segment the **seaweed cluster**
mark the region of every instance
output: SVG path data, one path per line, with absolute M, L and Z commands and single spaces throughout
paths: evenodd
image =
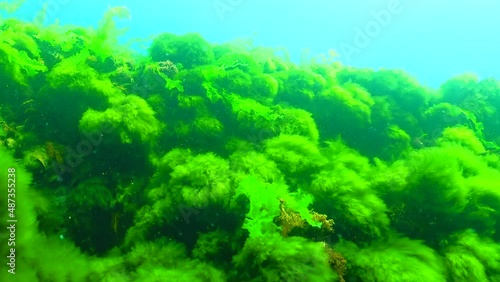
M 110 8 L 96 29 L 53 24 L 44 27 L 12 18 L 0 21 L 0 165 L 2 186 L 7 184 L 5 173 L 10 166 L 16 169 L 17 281 L 456 281 L 500 281 L 500 81 L 493 79 L 480 80 L 471 73 L 453 77 L 436 90 L 424 87 L 404 71 L 353 68 L 330 60 L 316 60 L 304 66 L 294 64 L 271 49 L 223 44 L 211 44 L 197 34 L 176 35 L 167 32 L 156 37 L 145 56 L 117 43 L 121 31 L 115 27 L 114 18 L 129 16 L 126 8 Z M 11 250 L 4 242 L 0 246 L 4 259 Z M 0 280 L 11 281 L 10 273 L 2 270 Z M 1 209 L 1 219 L 8 218 L 7 209 Z M 7 202 L 6 193 L 0 193 L 1 203 Z

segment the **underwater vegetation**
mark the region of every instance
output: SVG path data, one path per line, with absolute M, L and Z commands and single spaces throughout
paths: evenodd
M 113 7 L 106 13 L 97 28 L 57 25 L 42 26 L 14 19 L 0 20 L 0 182 L 3 188 L 15 177 L 15 206 L 7 208 L 8 192 L 0 193 L 2 226 L 10 218 L 16 218 L 15 246 L 8 245 L 13 236 L 2 227 L 0 253 L 3 260 L 0 281 L 418 281 L 500 281 L 500 80 L 490 79 L 479 80 L 473 73 L 452 77 L 438 89 L 427 88 L 402 70 L 378 70 L 354 68 L 330 61 L 316 61 L 306 65 L 296 65 L 272 49 L 210 43 L 198 34 L 159 34 L 144 55 L 117 43 L 122 31 L 115 26 L 114 19 L 129 16 L 125 7 Z M 15 248 L 15 266 L 6 264 Z

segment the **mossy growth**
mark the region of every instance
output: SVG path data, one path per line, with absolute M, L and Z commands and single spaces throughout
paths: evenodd
M 127 241 L 131 242 L 138 238 L 147 237 L 151 230 L 163 230 L 165 224 L 173 224 L 179 220 L 184 223 L 179 225 L 188 228 L 190 234 L 195 234 L 201 227 L 211 225 L 217 216 L 206 218 L 197 217 L 197 227 L 185 223 L 190 221 L 189 216 L 194 213 L 198 214 L 200 209 L 215 208 L 221 209 L 218 216 L 222 217 L 229 206 L 230 199 L 235 191 L 232 184 L 228 162 L 212 153 L 194 155 L 191 151 L 177 148 L 172 150 L 160 158 L 152 160 L 156 170 L 146 192 L 146 205 L 139 210 L 135 219 L 135 224 L 128 232 Z M 171 229 L 168 234 L 172 234 Z
M 433 250 L 419 241 L 397 237 L 393 236 L 387 239 L 376 242 L 367 247 L 359 247 L 352 242 L 342 241 L 335 245 L 335 248 L 345 256 L 347 261 L 347 272 L 349 277 L 363 281 L 425 281 L 447 281 L 446 271 L 443 262 L 437 253 Z
M 276 78 L 271 75 L 267 74 L 261 74 L 252 76 L 252 92 L 251 96 L 258 101 L 262 103 L 267 105 L 272 104 L 278 93 L 279 89 L 279 84 Z
M 403 70 L 394 70 L 384 69 L 377 71 L 370 69 L 359 69 L 348 67 L 338 72 L 337 75 L 340 83 L 352 82 L 360 85 L 374 96 L 387 96 L 401 109 L 405 112 L 415 115 L 419 115 L 426 108 L 429 101 L 433 96 L 429 90 L 419 84 L 418 81 Z
M 363 69 L 340 65 L 332 56 L 295 65 L 285 50 L 253 46 L 252 38 L 215 46 L 197 34 L 175 35 L 167 32 L 155 38 L 147 54 L 139 54 L 117 40 L 124 33 L 117 20 L 130 17 L 126 7 L 110 8 L 95 29 L 69 25 L 30 23 L 5 18 L 0 24 L 0 168 L 16 167 L 18 183 L 18 279 L 24 281 L 165 281 L 342 281 L 388 281 L 499 280 L 498 245 L 500 238 L 500 81 L 493 79 L 479 80 L 474 74 L 452 78 L 438 90 L 427 89 L 404 71 Z M 64 165 L 70 169 L 69 174 L 55 175 L 52 170 Z M 5 256 L 11 251 L 4 245 L 0 249 Z M 10 280 L 3 272 L 0 280 Z M 6 151 L 19 158 L 16 162 Z M 58 264 L 61 258 L 70 264 Z
M 308 174 L 317 170 L 326 164 L 326 159 L 321 153 L 317 145 L 306 137 L 298 135 L 292 135 L 280 134 L 282 135 L 266 140 L 264 144 L 264 152 L 271 160 L 275 161 L 281 171 L 289 178 L 299 180 L 305 180 Z
M 70 140 L 65 138 L 77 135 L 79 122 L 86 110 L 91 109 L 98 111 L 106 109 L 109 105 L 109 99 L 117 95 L 122 95 L 120 91 L 113 86 L 109 79 L 101 77 L 99 73 L 85 64 L 85 54 L 82 54 L 65 59 L 53 67 L 46 76 L 46 82 L 34 98 L 33 105 L 34 112 L 28 113 L 32 115 L 50 111 L 51 115 L 47 114 L 38 115 L 29 126 L 42 126 L 46 129 L 43 137 L 47 140 L 53 140 L 61 143 L 72 142 L 78 142 L 79 140 Z
M 37 219 L 39 215 L 47 210 L 47 205 L 53 205 L 32 187 L 32 179 L 30 173 L 2 148 L 0 148 L 0 168 L 3 172 L 0 177 L 3 183 L 10 186 L 0 197 L 7 206 L 0 214 L 1 220 L 13 219 L 18 220 L 10 225 L 15 227 L 15 240 L 6 241 L 0 248 L 1 255 L 5 257 L 13 253 L 15 257 L 14 276 L 21 281 L 51 280 L 58 281 L 64 281 L 70 279 L 74 281 L 84 281 L 90 276 L 89 258 L 81 254 L 71 241 L 62 240 L 53 234 L 47 235 L 39 232 Z M 0 274 L 1 281 L 12 281 L 13 274 L 8 272 L 4 265 Z M 69 268 L 56 262 L 64 259 L 69 260 L 76 269 Z M 51 252 L 46 252 L 46 248 L 50 248 Z M 44 257 L 40 257 L 41 253 L 45 253 Z
M 493 277 L 498 277 L 500 274 L 500 245 L 489 238 L 483 238 L 470 229 L 466 230 L 453 234 L 450 239 L 443 242 L 445 246 L 444 255 L 446 264 L 448 271 L 449 279 L 456 281 L 460 280 L 481 281 L 489 281 Z
M 275 162 L 269 159 L 265 154 L 251 150 L 245 150 L 242 143 L 239 150 L 233 153 L 229 158 L 230 168 L 233 173 L 233 176 L 236 182 L 238 182 L 247 176 L 252 175 L 267 183 L 279 182 L 283 177 Z
M 449 127 L 444 130 L 441 137 L 437 141 L 437 145 L 444 145 L 448 143 L 457 144 L 469 149 L 477 154 L 482 154 L 486 152 L 485 148 L 481 141 L 476 137 L 474 132 L 470 129 L 465 127 Z
M 370 127 L 371 123 L 372 108 L 374 102 L 371 96 L 368 92 L 358 85 L 353 83 L 346 83 L 343 85 L 333 85 L 317 93 L 312 105 L 313 109 L 311 111 L 315 114 L 321 134 L 326 138 L 334 138 L 340 135 L 347 141 L 351 143 L 359 142 L 360 136 L 363 136 L 365 131 Z
M 412 151 L 411 140 L 411 136 L 405 131 L 397 125 L 390 125 L 386 130 L 386 137 L 384 141 L 386 145 L 382 152 L 381 157 L 391 160 L 395 160 L 400 158 L 406 155 Z
M 253 238 L 248 239 L 243 248 L 233 259 L 234 266 L 237 271 L 235 279 L 243 281 L 263 281 L 253 277 L 261 277 L 266 281 L 308 281 L 312 282 L 321 281 L 338 281 L 338 276 L 330 267 L 328 261 L 328 257 L 322 244 L 318 242 L 310 242 L 301 237 L 294 237 L 284 238 L 278 235 Z
M 223 70 L 228 71 L 238 69 L 250 75 L 254 75 L 260 73 L 261 69 L 257 62 L 254 60 L 250 54 L 241 53 L 233 52 L 228 52 L 217 59 L 214 63 L 219 66 Z
M 150 142 L 152 138 L 158 136 L 163 125 L 156 119 L 154 112 L 145 100 L 135 95 L 129 95 L 127 96 L 121 96 L 110 98 L 110 107 L 103 111 L 99 111 L 91 109 L 85 111 L 79 123 L 79 127 L 82 132 L 100 132 L 103 127 L 107 128 L 105 133 L 112 133 L 118 135 L 122 143 L 127 144 L 137 141 L 144 143 Z
M 179 64 L 188 69 L 198 66 L 209 64 L 213 62 L 214 56 L 211 45 L 207 42 L 198 34 L 194 33 L 190 33 L 180 36 L 169 33 L 163 33 L 155 38 L 149 50 L 151 58 L 157 62 L 165 61 L 169 60 L 177 64 Z
M 108 187 L 103 179 L 94 178 L 86 180 L 78 184 L 78 186 L 66 192 L 66 205 L 72 207 L 68 212 L 68 216 L 65 221 L 65 225 L 68 227 L 68 232 L 62 235 L 71 239 L 77 244 L 79 248 L 87 253 L 94 254 L 102 254 L 110 250 L 113 245 L 117 243 L 117 231 L 113 225 L 113 216 L 112 212 L 115 204 L 115 197 L 113 189 Z
M 321 92 L 326 82 L 323 77 L 310 71 L 296 69 L 278 73 L 275 76 L 278 81 L 284 86 L 280 87 L 276 98 L 276 102 L 282 102 L 287 103 L 290 105 L 303 108 L 307 110 L 311 108 L 311 104 L 316 96 Z
M 17 28 L 22 27 L 24 25 L 16 21 L 9 21 L 4 23 L 0 27 L 0 76 L 3 86 L 3 88 L 10 84 L 26 87 L 28 84 L 36 75 L 47 71 L 47 69 L 40 57 L 40 50 L 34 39 L 34 34 L 28 34 Z M 16 90 L 11 86 L 12 90 L 10 91 Z
M 369 181 L 372 171 L 369 161 L 358 153 L 344 145 L 340 140 L 329 142 L 324 154 L 328 157 L 329 162 L 325 165 L 323 169 L 314 174 L 310 185 L 306 191 L 312 194 L 316 200 L 315 205 L 316 209 L 324 213 L 335 220 L 338 226 L 336 231 L 342 234 L 344 238 L 362 240 L 368 240 L 381 237 L 389 230 L 389 219 L 386 213 L 388 209 L 386 205 L 376 190 L 372 189 L 370 181 Z
M 459 106 L 453 105 L 449 103 L 440 103 L 428 108 L 424 113 L 424 121 L 423 125 L 426 131 L 436 135 L 440 133 L 444 128 L 456 126 L 461 125 L 467 125 L 467 119 L 463 111 Z
M 315 143 L 319 141 L 320 135 L 315 121 L 311 113 L 302 109 L 286 107 L 281 107 L 279 106 L 275 108 L 275 112 L 278 116 L 274 123 L 276 128 L 279 133 L 289 135 L 298 135 L 306 137 L 311 141 Z
M 237 251 L 239 246 L 235 243 L 234 239 L 234 235 L 222 230 L 217 230 L 206 233 L 200 234 L 192 251 L 192 256 L 197 259 L 207 262 L 214 262 L 219 265 L 223 266 L 226 260 L 230 260 L 235 255 Z
M 210 264 L 205 262 L 188 258 L 186 249 L 182 244 L 164 239 L 159 239 L 148 242 L 137 242 L 130 251 L 120 256 L 120 254 L 101 259 L 94 260 L 92 264 L 94 271 L 90 279 L 96 281 L 122 280 L 149 281 L 172 280 L 185 282 L 192 281 L 212 281 L 219 282 L 226 281 L 226 277 L 224 273 Z
M 276 113 L 269 107 L 262 104 L 252 99 L 242 97 L 238 95 L 234 94 L 227 97 L 230 104 L 234 119 L 236 120 L 243 131 L 250 133 L 271 128 L 273 124 L 280 116 Z
M 397 215 L 392 222 L 397 230 L 418 238 L 425 238 L 430 245 L 439 244 L 440 237 L 448 230 L 455 230 L 459 228 L 450 218 L 458 218 L 465 208 L 469 200 L 469 189 L 466 184 L 461 168 L 462 163 L 457 157 L 458 153 L 448 146 L 447 148 L 431 148 L 412 153 L 407 159 L 405 164 L 409 170 L 407 177 L 404 181 L 407 183 L 402 191 L 394 191 L 391 200 L 386 203 Z M 461 151 L 462 156 L 468 152 Z

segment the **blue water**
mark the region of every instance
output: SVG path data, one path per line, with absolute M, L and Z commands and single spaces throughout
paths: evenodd
M 415 76 L 422 84 L 437 87 L 452 76 L 466 72 L 474 72 L 482 79 L 490 77 L 500 78 L 500 69 L 493 62 L 500 62 L 500 39 L 498 35 L 500 2 L 491 0 L 463 1 L 442 0 L 437 2 L 428 0 L 387 0 L 359 1 L 319 0 L 313 1 L 213 0 L 157 1 L 153 0 L 135 1 L 103 1 L 49 0 L 47 24 L 59 20 L 61 24 L 73 24 L 87 26 L 95 26 L 109 6 L 125 5 L 131 10 L 132 18 L 122 24 L 130 29 L 123 39 L 139 37 L 143 38 L 166 31 L 179 34 L 198 31 L 211 43 L 221 43 L 240 38 L 251 38 L 255 44 L 273 47 L 285 47 L 294 61 L 299 62 L 319 54 L 326 54 L 333 48 L 339 55 L 338 60 L 345 64 L 359 67 L 382 68 L 400 68 Z M 28 1 L 13 15 L 29 21 L 35 17 L 45 1 Z

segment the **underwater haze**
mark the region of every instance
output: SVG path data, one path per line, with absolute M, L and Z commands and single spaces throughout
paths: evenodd
M 428 1 L 424 0 L 328 1 L 269 1 L 221 0 L 84 2 L 67 0 L 31 1 L 0 1 L 0 228 L 0 281 L 227 281 L 231 282 L 410 281 L 500 281 L 500 83 L 498 26 L 500 5 L 497 1 Z
M 167 31 L 177 34 L 196 32 L 212 43 L 221 43 L 243 38 L 252 40 L 254 44 L 277 48 L 286 48 L 292 60 L 297 63 L 323 54 L 327 56 L 330 49 L 338 53 L 338 61 L 355 67 L 402 69 L 414 76 L 424 85 L 437 88 L 449 78 L 467 72 L 472 72 L 482 79 L 491 77 L 500 79 L 500 72 L 496 62 L 500 62 L 500 40 L 498 36 L 500 2 L 493 0 L 463 1 L 443 0 L 439 1 L 423 0 L 382 0 L 362 1 L 318 0 L 310 2 L 277 0 L 273 1 L 253 0 L 215 0 L 157 1 L 153 0 L 137 1 L 100 1 L 48 0 L 46 25 L 58 21 L 62 24 L 74 24 L 84 26 L 95 26 L 109 5 L 114 6 L 126 5 L 130 9 L 132 17 L 122 22 L 129 30 L 121 39 L 146 38 Z M 18 18 L 30 21 L 36 18 L 46 1 L 26 1 L 14 15 Z

